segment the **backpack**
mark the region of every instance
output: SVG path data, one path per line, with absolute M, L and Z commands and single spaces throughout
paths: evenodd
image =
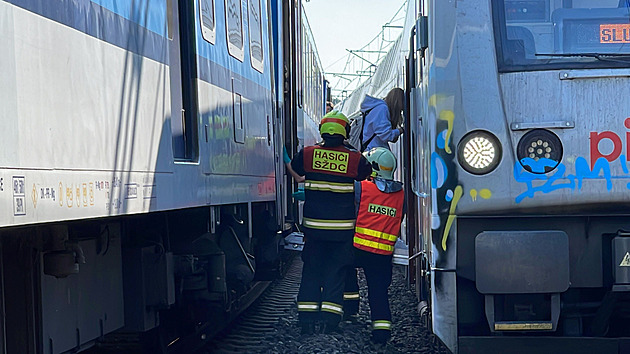
M 363 132 L 365 116 L 371 111 L 369 110 L 365 112 L 361 111 L 357 113 L 350 117 L 350 130 L 349 135 L 347 139 L 348 143 L 357 150 L 362 153 L 377 134 L 373 134 L 366 142 L 362 143 L 363 139 Z

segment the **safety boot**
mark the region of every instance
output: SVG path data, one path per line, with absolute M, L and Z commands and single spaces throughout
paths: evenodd
M 315 333 L 315 324 L 312 322 L 307 322 L 303 323 L 300 323 L 300 330 L 302 335 L 310 335 Z
M 341 328 L 340 328 L 338 323 L 324 322 L 322 322 L 320 326 L 320 333 L 327 334 L 339 333 L 341 332 Z
M 391 331 L 387 330 L 373 330 L 372 333 L 371 338 L 371 342 L 375 344 L 386 344 L 389 340 L 391 336 Z

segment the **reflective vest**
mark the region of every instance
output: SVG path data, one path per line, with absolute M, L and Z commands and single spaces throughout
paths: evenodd
M 354 241 L 354 247 L 368 252 L 385 255 L 392 255 L 395 243 L 399 234 L 403 213 L 404 194 L 402 190 L 392 193 L 385 193 L 380 191 L 372 181 L 363 181 L 361 184 L 361 197 L 355 230 Z
M 349 149 L 342 145 L 333 148 L 317 145 L 304 148 L 303 155 L 303 165 L 306 179 L 304 183 L 305 195 L 305 200 L 303 216 L 303 227 L 325 231 L 349 231 L 354 230 L 355 223 L 354 194 L 354 180 L 358 175 L 359 163 L 362 156 L 358 151 Z

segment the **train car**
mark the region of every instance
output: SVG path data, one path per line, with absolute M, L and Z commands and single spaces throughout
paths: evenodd
M 77 1 L 1 0 L 0 7 L 0 94 L 3 147 L 0 154 L 0 297 L 3 315 L 0 324 L 0 353 L 57 353 L 81 351 L 113 332 L 141 334 L 156 352 L 174 349 L 188 334 L 208 334 L 230 319 L 264 289 L 265 277 L 274 276 L 281 267 L 282 237 L 292 229 L 289 211 L 293 202 L 286 196 L 287 182 L 281 156 L 284 141 L 296 141 L 296 126 L 316 126 L 324 106 L 323 76 L 314 45 L 305 48 L 293 29 L 305 27 L 300 1 L 260 0 L 165 0 L 81 0 Z M 308 111 L 295 98 L 309 96 Z M 310 75 L 305 85 L 300 79 Z
M 629 351 L 630 322 L 630 220 L 627 206 L 630 199 L 628 166 L 630 129 L 630 8 L 626 0 L 493 0 L 465 1 L 419 0 L 420 14 L 409 43 L 409 72 L 410 115 L 406 134 L 411 134 L 412 165 L 417 177 L 411 179 L 416 198 L 410 213 L 417 213 L 417 257 L 418 295 L 427 304 L 430 328 L 453 353 L 625 353 Z

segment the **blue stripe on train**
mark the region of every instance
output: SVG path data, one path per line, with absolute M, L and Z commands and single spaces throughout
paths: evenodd
M 156 0 L 57 0 L 53 2 L 49 0 L 3 0 L 14 5 L 70 27 L 124 49 L 164 64 L 169 64 L 168 40 L 154 31 L 138 23 L 145 22 L 152 28 L 158 27 L 156 22 L 162 22 L 162 28 L 166 26 L 165 12 L 166 1 L 161 2 L 165 5 L 161 7 L 153 5 L 142 14 L 136 9 L 134 14 L 131 4 L 140 2 L 144 6 L 150 3 L 156 3 Z M 269 63 L 265 64 L 265 74 L 261 75 L 257 72 L 252 73 L 248 63 L 245 72 L 250 77 L 244 77 L 237 73 L 231 73 L 226 67 L 203 56 L 198 56 L 198 76 L 202 80 L 230 91 L 230 77 L 234 76 L 244 81 L 244 85 L 253 87 L 258 86 L 263 89 L 270 90 L 269 73 Z M 208 57 L 214 46 L 204 42 L 197 24 L 198 36 L 198 43 L 203 47 L 202 52 Z M 220 54 L 214 52 L 215 60 L 235 60 L 227 54 L 227 49 Z M 219 40 L 220 45 L 228 45 Z M 240 62 L 235 67 L 243 66 Z
M 169 63 L 168 40 L 164 35 L 166 31 L 166 2 L 163 2 L 163 6 L 149 6 L 148 3 L 156 3 L 156 0 L 97 0 L 93 2 L 89 0 L 3 0 L 9 3 L 75 29 L 93 37 L 97 38 L 129 51 L 164 64 Z M 146 7 L 144 11 L 132 10 L 131 4 L 141 4 Z M 104 6 L 98 4 L 102 2 Z

